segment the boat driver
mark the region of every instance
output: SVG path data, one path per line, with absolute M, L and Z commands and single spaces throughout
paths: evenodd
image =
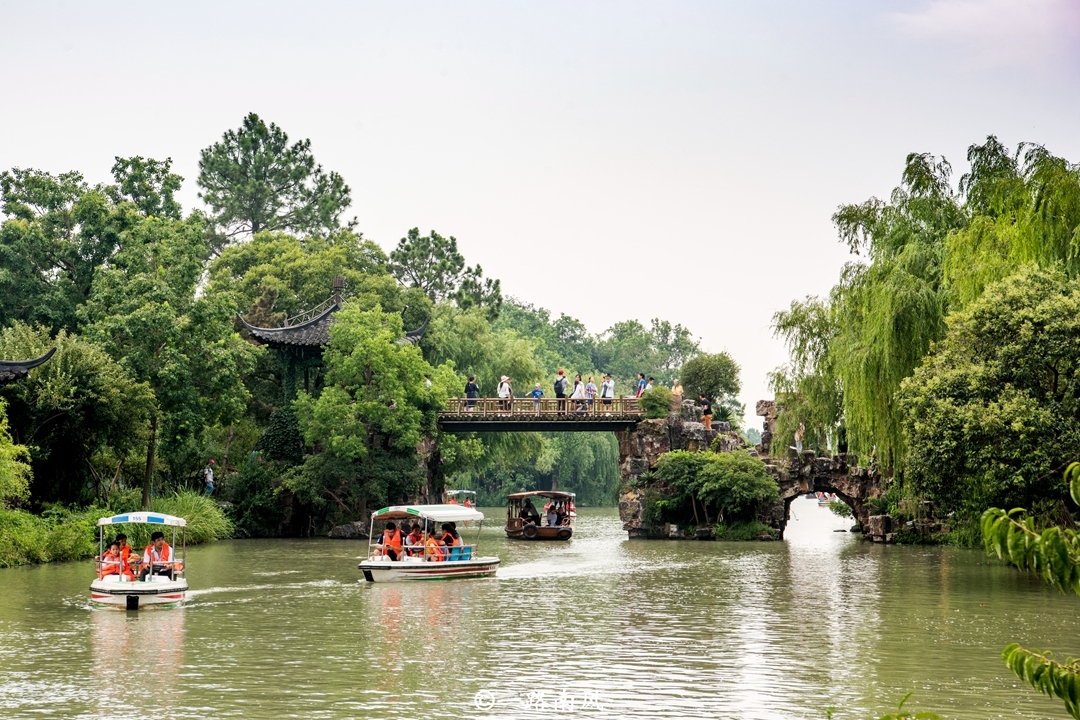
M 164 540 L 164 534 L 160 531 L 154 531 L 151 536 L 151 545 L 147 546 L 142 559 L 143 567 L 140 574 L 140 580 L 145 580 L 150 574 L 166 576 L 174 580 L 173 571 L 174 559 L 172 549 Z
M 529 499 L 525 498 L 522 502 L 522 505 L 520 513 L 520 517 L 523 524 L 534 524 L 539 525 L 541 519 L 539 514 Z

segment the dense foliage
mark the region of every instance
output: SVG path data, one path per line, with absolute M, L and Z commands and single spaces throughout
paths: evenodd
M 788 344 L 792 362 L 772 375 L 773 386 L 784 409 L 774 447 L 782 453 L 800 423 L 823 446 L 830 437 L 866 458 L 873 451 L 878 460 L 900 472 L 904 470 L 908 449 L 903 408 L 895 400 L 902 383 L 920 366 L 933 344 L 945 336 L 947 315 L 974 302 L 991 282 L 1009 277 L 1025 264 L 1059 268 L 1071 277 L 1077 270 L 1075 246 L 1080 220 L 1080 173 L 1077 166 L 1036 145 L 1022 144 L 1012 153 L 992 136 L 968 149 L 969 170 L 953 189 L 951 165 L 943 158 L 910 153 L 899 185 L 887 201 L 876 198 L 839 208 L 833 217 L 841 239 L 858 258 L 847 265 L 829 296 L 798 301 L 774 317 L 774 329 Z
M 744 450 L 729 453 L 673 451 L 660 456 L 653 478 L 666 490 L 661 514 L 657 521 L 681 521 L 691 514 L 696 525 L 752 520 L 756 509 L 761 505 L 779 501 L 778 483 L 767 473 L 765 464 Z
M 1063 271 L 1027 269 L 1008 279 L 990 285 L 976 301 L 949 317 L 947 334 L 897 395 L 910 440 L 907 480 L 915 492 L 934 499 L 942 511 L 977 515 L 988 507 L 1031 507 L 1042 501 L 1064 499 L 1058 458 L 1080 457 L 1080 356 L 1080 281 L 1069 279 Z

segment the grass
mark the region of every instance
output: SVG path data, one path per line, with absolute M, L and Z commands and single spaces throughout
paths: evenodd
M 97 522 L 99 518 L 140 509 L 138 493 L 128 493 L 106 507 L 98 506 L 77 510 L 54 506 L 37 515 L 25 511 L 0 509 L 0 567 L 86 559 L 98 553 Z M 217 504 L 196 492 L 189 491 L 152 499 L 152 511 L 183 517 L 187 520 L 187 544 L 198 544 L 232 536 L 232 524 Z M 123 531 L 128 535 L 130 545 L 138 550 L 148 544 L 150 533 L 157 528 L 146 525 L 132 524 L 107 529 L 106 540 Z

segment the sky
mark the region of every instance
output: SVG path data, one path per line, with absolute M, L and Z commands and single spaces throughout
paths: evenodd
M 91 183 L 108 181 L 115 156 L 169 157 L 185 180 L 180 199 L 188 210 L 200 206 L 195 183 L 199 153 L 253 111 L 283 128 L 293 141 L 309 137 L 316 160 L 350 184 L 358 229 L 389 252 L 411 227 L 455 236 L 467 261 L 501 280 L 504 294 L 577 318 L 596 333 L 621 320 L 661 318 L 687 326 L 708 352 L 728 351 L 739 364 L 750 425 L 756 400 L 770 397 L 766 374 L 787 361 L 786 349 L 769 328 L 772 316 L 796 299 L 828 293 L 849 257 L 829 219 L 839 205 L 890 194 L 909 151 L 945 155 L 957 180 L 966 169 L 966 148 L 993 133 L 1010 147 L 1022 141 L 1044 144 L 1054 153 L 1080 162 L 1080 3 L 1075 0 L 880 0 L 712 2 L 281 2 L 89 3 L 8 0 L 0 5 L 0 167 L 82 172 Z

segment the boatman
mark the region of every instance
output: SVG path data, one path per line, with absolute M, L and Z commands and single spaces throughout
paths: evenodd
M 174 560 L 172 549 L 164 540 L 164 534 L 160 531 L 154 531 L 151 536 L 151 545 L 147 546 L 142 559 L 143 565 L 140 575 L 140 580 L 146 580 L 147 576 L 151 574 L 166 576 L 174 580 L 173 570 Z
M 402 553 L 402 537 L 400 531 L 392 521 L 387 523 L 380 538 L 377 546 L 384 556 L 388 557 L 393 561 L 397 561 Z

